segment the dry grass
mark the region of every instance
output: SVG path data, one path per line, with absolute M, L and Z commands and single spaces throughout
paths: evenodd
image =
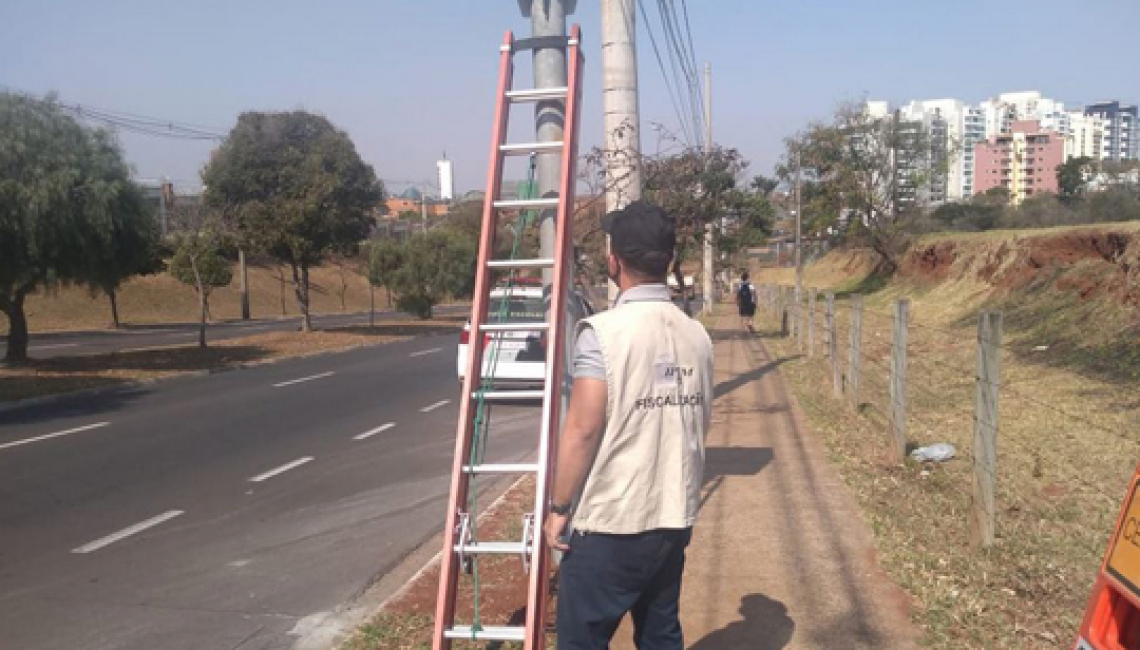
M 198 321 L 197 299 L 193 288 L 178 282 L 166 274 L 131 279 L 123 286 L 118 297 L 120 318 L 124 323 L 143 324 Z M 106 328 L 111 321 L 108 298 L 101 295 L 93 296 L 83 287 L 61 287 L 29 296 L 26 307 L 32 332 Z M 359 271 L 346 266 L 342 282 L 341 269 L 333 264 L 311 270 L 311 312 L 316 313 L 342 312 L 341 292 L 344 288 L 344 311 L 362 311 L 369 309 L 369 288 L 367 280 Z M 252 317 L 296 316 L 299 312 L 288 269 L 283 270 L 285 283 L 280 282 L 277 268 L 249 266 L 249 283 Z M 211 297 L 211 315 L 216 321 L 240 318 L 239 280 L 235 269 L 234 279 L 229 287 L 216 289 Z M 378 309 L 387 305 L 387 293 L 381 288 L 374 294 Z M 7 333 L 6 320 L 0 332 Z
M 1101 231 L 1108 229 L 1124 232 L 1140 232 L 1140 222 L 1116 222 L 1108 224 L 1092 224 L 1057 226 L 1050 227 L 1001 230 L 995 230 L 973 233 L 942 232 L 924 235 L 919 238 L 920 243 L 943 241 L 947 240 L 964 241 L 1000 241 L 1029 236 L 1047 236 L 1082 232 Z
M 1080 361 L 1112 339 L 1128 354 L 1136 355 L 1137 342 L 1124 340 L 1135 315 L 1130 309 L 1101 302 L 1077 304 L 1055 293 L 996 297 L 992 287 L 965 275 L 934 286 L 897 279 L 866 298 L 863 345 L 863 381 L 858 412 L 831 397 L 831 376 L 817 343 L 815 358 L 791 359 L 799 351 L 793 340 L 768 338 L 774 353 L 790 360 L 782 367 L 816 429 L 825 439 L 846 481 L 857 494 L 876 533 L 883 564 L 917 600 L 916 620 L 925 628 L 927 645 L 936 648 L 1070 648 L 1128 481 L 1135 466 L 1140 435 L 1140 406 L 1136 383 L 1118 368 L 1107 371 Z M 1001 423 L 998 444 L 998 544 L 984 551 L 970 544 L 975 319 L 978 308 L 997 304 L 1022 318 L 1008 318 L 1002 364 Z M 887 453 L 886 419 L 891 300 L 904 295 L 912 299 L 910 339 L 908 438 L 915 443 L 953 442 L 960 458 L 941 465 L 894 464 Z M 860 278 L 840 279 L 843 258 L 825 259 L 811 284 L 841 289 Z M 848 304 L 840 300 L 837 320 L 843 368 L 847 367 Z M 770 313 L 761 313 L 761 330 L 776 323 Z M 1119 365 L 1136 369 L 1135 355 Z M 1099 325 L 1091 336 L 1089 322 Z
M 132 381 L 149 380 L 197 371 L 222 369 L 252 363 L 346 349 L 357 346 L 387 343 L 425 335 L 455 332 L 462 327 L 463 319 L 437 319 L 426 321 L 387 321 L 375 327 L 359 327 L 339 328 L 308 333 L 294 332 L 272 332 L 214 342 L 205 350 L 192 345 L 131 350 L 102 355 L 34 360 L 27 366 L 12 368 L 0 367 L 0 402 L 106 386 L 121 385 Z

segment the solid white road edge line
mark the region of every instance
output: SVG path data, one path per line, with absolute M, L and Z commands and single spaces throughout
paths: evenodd
M 4 449 L 33 443 L 45 440 L 68 435 L 81 432 L 104 427 L 110 425 L 110 422 L 101 422 L 53 433 L 8 443 L 0 444 L 0 450 Z
M 433 404 L 420 409 L 421 412 L 425 413 L 429 412 L 446 405 L 450 403 L 451 400 L 442 400 Z
M 417 357 L 435 353 L 440 352 L 444 349 L 438 347 L 430 349 L 414 352 L 408 355 L 411 357 Z
M 83 344 L 78 343 L 62 343 L 60 344 L 30 345 L 28 348 L 29 351 L 35 351 L 55 349 L 77 347 Z
M 314 457 L 304 457 L 249 479 L 250 482 L 261 482 L 314 460 Z
M 185 511 L 172 510 L 142 522 L 136 524 L 72 550 L 72 553 L 81 554 L 89 553 L 97 550 L 170 520 L 183 514 Z
M 364 440 L 389 429 L 393 428 L 396 424 L 390 422 L 353 437 L 354 440 Z
M 335 370 L 327 372 L 292 380 L 273 384 L 273 387 L 282 387 L 304 382 L 310 381 L 331 376 L 335 374 Z

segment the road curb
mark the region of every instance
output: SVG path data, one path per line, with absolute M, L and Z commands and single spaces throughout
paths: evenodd
M 390 570 L 374 579 L 371 585 L 356 597 L 325 617 L 321 622 L 323 629 L 310 631 L 308 636 L 301 636 L 290 646 L 290 650 L 326 650 L 340 647 L 357 633 L 360 628 L 400 599 L 420 580 L 438 564 L 441 558 L 442 532 L 437 530 L 411 551 Z M 498 492 L 496 498 L 479 516 L 480 521 L 494 513 L 503 503 L 507 495 L 527 477 L 521 477 L 516 479 L 507 478 L 497 482 L 485 490 L 482 494 Z
M 161 383 L 166 383 L 252 368 L 289 361 L 347 353 L 364 348 L 380 347 L 436 335 L 434 334 L 412 335 L 404 340 L 370 343 L 362 343 L 335 350 L 325 350 L 285 357 L 278 357 L 256 361 L 242 362 L 222 367 L 182 372 L 166 376 L 129 381 L 111 386 L 103 386 L 87 389 L 4 402 L 0 402 L 0 414 L 22 409 L 43 406 L 74 399 L 92 397 L 121 391 L 146 387 Z

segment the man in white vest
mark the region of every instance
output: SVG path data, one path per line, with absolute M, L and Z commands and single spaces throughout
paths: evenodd
M 626 612 L 632 615 L 636 645 L 642 650 L 683 650 L 679 603 L 685 554 L 699 505 L 703 476 L 705 435 L 709 425 L 713 395 L 713 348 L 706 330 L 673 304 L 666 280 L 676 244 L 675 222 L 661 209 L 640 200 L 603 218 L 603 227 L 612 239 L 607 271 L 622 291 L 614 307 L 579 323 L 573 360 L 573 391 L 560 441 L 550 510 L 545 527 L 547 542 L 564 553 L 559 578 L 557 622 L 558 650 L 605 650 Z

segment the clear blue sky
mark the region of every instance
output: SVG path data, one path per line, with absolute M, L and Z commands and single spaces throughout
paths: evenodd
M 0 84 L 38 94 L 55 90 L 64 101 L 228 129 L 241 111 L 303 109 L 322 113 L 349 133 L 383 179 L 413 180 L 434 178 L 434 162 L 445 149 L 455 165 L 460 190 L 483 186 L 499 43 L 504 29 L 528 30 L 514 0 L 177 0 L 5 0 L 0 5 Z M 742 150 L 756 173 L 769 173 L 781 153 L 781 140 L 815 118 L 824 117 L 841 101 L 870 97 L 900 102 L 913 98 L 955 97 L 972 103 L 1000 92 L 1035 89 L 1074 105 L 1099 98 L 1140 101 L 1140 60 L 1137 50 L 1140 3 L 1136 0 L 890 0 L 688 0 L 698 61 L 713 64 L 715 141 Z M 141 177 L 169 176 L 192 185 L 209 153 L 210 145 L 126 135 L 121 138 L 128 157 Z M 601 140 L 598 0 L 582 0 L 573 21 L 584 25 L 588 62 L 583 148 Z M 642 23 L 639 27 L 643 123 L 660 122 L 676 129 L 676 121 Z M 644 1 L 660 39 L 654 1 Z

